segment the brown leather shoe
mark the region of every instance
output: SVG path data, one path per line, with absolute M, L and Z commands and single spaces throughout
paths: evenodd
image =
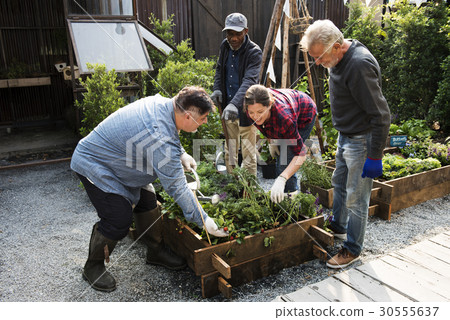
M 330 268 L 336 269 L 340 268 L 344 268 L 360 259 L 360 257 L 358 256 L 353 255 L 347 248 L 344 247 L 340 249 L 340 250 L 336 255 L 327 261 L 326 265 Z

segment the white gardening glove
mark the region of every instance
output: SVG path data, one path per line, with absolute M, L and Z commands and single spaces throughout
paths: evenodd
M 191 167 L 194 170 L 198 169 L 197 168 L 197 164 L 194 158 L 185 152 L 185 153 L 182 154 L 180 158 L 185 171 L 191 171 Z
M 276 157 L 281 154 L 280 153 L 278 145 L 274 144 L 269 144 L 269 149 L 270 155 L 273 157 L 271 158 L 276 158 Z
M 278 203 L 284 200 L 285 195 L 284 191 L 286 182 L 286 177 L 285 179 L 282 175 L 278 176 L 273 185 L 271 189 L 271 199 L 274 203 Z
M 208 233 L 217 237 L 225 237 L 229 235 L 228 231 L 224 231 L 222 227 L 222 229 L 218 229 L 218 227 L 214 221 L 213 219 L 208 216 L 205 221 L 205 224 L 203 228 L 207 230 Z
M 222 116 L 223 119 L 228 120 L 234 121 L 235 120 L 239 117 L 239 111 L 237 107 L 233 104 L 229 103 L 223 111 Z
M 222 103 L 222 92 L 219 90 L 215 90 L 210 96 L 211 99 L 215 105 L 219 105 L 217 104 Z

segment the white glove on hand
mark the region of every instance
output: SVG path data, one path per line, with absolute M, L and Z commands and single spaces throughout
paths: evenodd
M 235 120 L 239 117 L 239 112 L 238 108 L 234 105 L 230 103 L 226 107 L 223 111 L 222 116 L 223 119 L 228 120 L 234 121 Z
M 273 185 L 271 189 L 271 199 L 274 203 L 278 203 L 284 200 L 285 195 L 284 191 L 286 182 L 286 177 L 285 179 L 282 175 L 278 176 Z
M 190 171 L 191 169 L 191 168 L 195 170 L 197 169 L 197 165 L 195 159 L 191 156 L 185 152 L 185 153 L 182 154 L 180 158 L 185 171 Z
M 224 237 L 228 236 L 229 233 L 223 230 L 223 227 L 222 229 L 218 229 L 218 227 L 214 221 L 213 219 L 208 216 L 205 221 L 205 225 L 203 227 L 205 230 L 205 227 L 208 233 L 217 237 Z
M 222 92 L 219 90 L 215 90 L 210 96 L 211 99 L 215 105 L 219 105 L 217 104 L 222 103 Z
M 278 145 L 273 144 L 269 144 L 269 149 L 270 155 L 273 157 L 271 158 L 276 158 L 276 157 L 281 154 L 280 153 Z

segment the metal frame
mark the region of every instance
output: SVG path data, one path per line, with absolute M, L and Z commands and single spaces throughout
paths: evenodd
M 133 21 L 127 20 L 128 21 L 119 20 L 115 20 L 105 19 L 98 23 L 132 23 L 134 24 L 139 38 L 140 44 L 147 62 L 150 67 L 150 71 L 154 70 L 145 44 L 141 33 L 139 29 L 139 25 L 137 21 Z M 76 44 L 72 27 L 71 23 L 93 23 L 93 21 L 84 19 L 83 20 L 73 19 L 67 19 L 68 29 L 70 33 L 70 39 L 67 40 L 72 40 L 74 52 L 75 52 L 76 61 L 79 63 L 80 61 L 79 51 Z M 144 71 L 141 69 L 128 69 L 122 70 L 116 69 L 115 72 L 137 72 Z M 82 68 L 79 67 L 80 74 L 90 74 L 90 72 L 82 72 Z

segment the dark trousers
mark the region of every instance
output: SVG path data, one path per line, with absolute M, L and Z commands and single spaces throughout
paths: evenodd
M 129 200 L 122 196 L 117 194 L 104 192 L 93 184 L 85 177 L 79 174 L 78 175 L 81 181 L 91 202 L 95 208 L 100 219 L 98 223 L 98 231 L 107 238 L 114 240 L 121 240 L 127 235 L 133 219 L 133 207 Z M 156 194 L 141 188 L 141 196 L 135 210 L 140 211 L 147 211 L 157 207 Z

